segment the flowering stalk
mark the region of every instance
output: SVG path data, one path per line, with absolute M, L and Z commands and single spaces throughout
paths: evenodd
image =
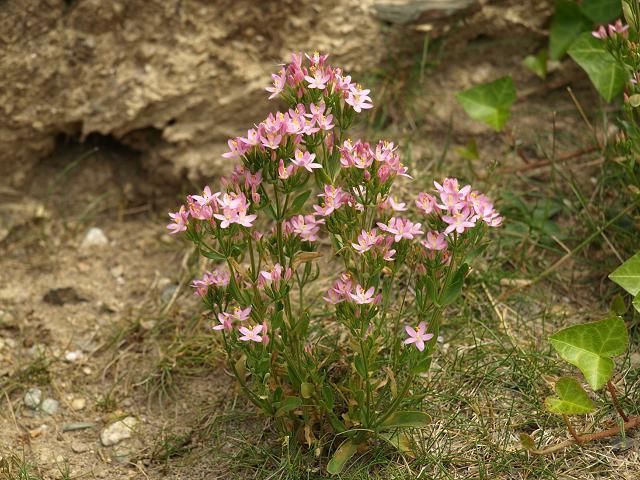
M 372 144 L 347 138 L 347 132 L 357 115 L 373 106 L 369 90 L 357 85 L 340 69 L 327 65 L 327 55 L 296 55 L 274 75 L 269 98 L 282 97 L 289 109 L 272 114 L 242 136 L 229 140 L 229 151 L 222 156 L 239 162 L 228 179 L 224 178 L 219 192 L 206 187 L 201 194 L 188 196 L 186 204 L 170 215 L 169 231 L 173 234 L 183 232 L 197 247 L 199 252 L 219 265 L 192 284 L 212 316 L 214 330 L 221 333 L 228 366 L 251 401 L 267 414 L 274 417 L 285 434 L 304 432 L 303 440 L 311 446 L 329 430 L 362 444 L 368 434 L 393 427 L 394 414 L 412 403 L 407 394 L 420 374 L 429 370 L 444 309 L 459 297 L 468 268 L 465 258 L 480 247 L 487 228 L 499 226 L 502 220 L 487 197 L 450 177 L 434 184 L 430 192 L 421 192 L 413 202 L 404 202 L 394 197 L 393 182 L 411 179 L 392 141 Z M 305 295 L 327 270 L 334 271 L 337 265 L 341 272 L 323 296 Z M 333 259 L 319 243 L 327 238 L 333 248 Z M 329 307 L 331 313 L 323 318 L 313 314 Z M 403 289 L 400 308 L 394 305 Z M 396 391 L 396 378 L 402 387 Z

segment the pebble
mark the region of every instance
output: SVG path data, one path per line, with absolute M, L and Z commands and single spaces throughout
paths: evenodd
M 70 405 L 71 405 L 72 410 L 77 411 L 79 411 L 85 408 L 86 404 L 86 399 L 85 399 L 81 397 L 77 397 L 72 400 Z
M 35 409 L 39 406 L 42 400 L 42 391 L 37 388 L 31 388 L 25 393 L 24 400 L 24 405 L 30 408 Z
M 74 362 L 83 358 L 83 352 L 80 350 L 76 350 L 74 351 L 67 351 L 64 356 L 65 361 L 70 363 Z
M 126 439 L 130 438 L 133 432 L 133 429 L 137 423 L 136 418 L 129 416 L 112 424 L 101 432 L 100 439 L 103 446 L 110 446 L 115 445 Z
M 77 422 L 73 423 L 67 424 L 62 427 L 62 432 L 76 431 L 91 428 L 92 428 L 96 425 L 94 423 L 84 422 Z
M 46 398 L 42 403 L 40 407 L 42 411 L 50 415 L 55 415 L 57 412 L 59 408 L 59 403 L 56 399 Z
M 74 453 L 84 453 L 90 450 L 90 448 L 87 444 L 80 442 L 75 442 L 71 443 L 71 448 Z
M 99 247 L 108 245 L 109 242 L 107 237 L 101 229 L 96 227 L 91 227 L 93 228 L 89 229 L 81 243 L 80 248 L 82 249 L 86 249 L 94 247 Z

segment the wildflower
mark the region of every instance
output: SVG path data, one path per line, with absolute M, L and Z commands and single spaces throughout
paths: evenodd
M 453 213 L 450 215 L 443 215 L 442 220 L 448 224 L 449 224 L 443 233 L 448 234 L 455 231 L 459 234 L 463 233 L 467 229 L 475 227 L 475 222 L 471 216 L 468 208 L 464 208 L 462 211 Z
M 414 344 L 420 352 L 424 351 L 425 346 L 425 342 L 428 342 L 434 335 L 431 333 L 426 333 L 426 323 L 421 321 L 418 326 L 417 330 L 409 326 L 406 326 L 405 329 L 409 337 L 404 342 L 405 345 Z
M 259 343 L 261 343 L 263 339 L 260 335 L 263 329 L 263 325 L 257 325 L 253 328 L 241 327 L 239 328 L 239 332 L 243 335 L 238 338 L 241 341 L 253 341 Z
M 395 197 L 388 197 L 388 202 L 393 211 L 405 211 L 408 209 L 405 202 L 397 202 Z
M 297 166 L 305 169 L 311 173 L 315 169 L 322 168 L 321 164 L 313 162 L 316 156 L 316 155 L 308 152 L 304 152 L 298 149 L 294 152 L 294 158 L 290 159 L 293 164 Z
M 356 293 L 349 293 L 349 297 L 357 304 L 367 304 L 374 303 L 375 299 L 373 295 L 375 291 L 374 287 L 370 287 L 366 292 L 361 285 L 356 285 Z
M 242 156 L 246 152 L 247 148 L 246 144 L 239 139 L 241 138 L 228 139 L 229 152 L 222 154 L 222 157 L 227 158 L 236 158 Z
M 324 205 L 322 206 L 314 205 L 313 207 L 317 214 L 321 216 L 326 216 L 331 215 L 334 211 L 338 209 L 343 205 L 348 202 L 349 195 L 340 188 L 332 185 L 324 185 L 324 193 L 317 195 L 320 197 L 324 197 Z
M 362 254 L 370 250 L 377 242 L 380 237 L 377 235 L 377 231 L 375 228 L 370 232 L 368 232 L 363 229 L 361 233 L 357 239 L 358 243 L 352 243 L 353 248 L 360 254 Z
M 324 219 L 316 220 L 314 215 L 299 215 L 290 219 L 290 222 L 293 233 L 299 234 L 302 240 L 311 242 L 317 240 L 317 234 L 319 231 L 319 225 L 324 223 Z
M 433 196 L 429 194 L 424 192 L 420 192 L 416 201 L 415 200 L 416 207 L 424 213 L 428 215 L 435 211 L 438 208 L 436 200 Z
M 289 178 L 294 172 L 296 167 L 293 165 L 288 165 L 286 168 L 284 165 L 284 161 L 280 158 L 278 169 L 278 178 L 282 180 L 285 180 Z
M 273 83 L 273 87 L 267 87 L 266 91 L 272 94 L 267 98 L 270 100 L 274 98 L 282 92 L 284 88 L 286 81 L 286 74 L 285 69 L 281 69 L 280 74 L 272 74 Z
M 201 205 L 211 205 L 217 198 L 220 194 L 220 192 L 212 193 L 212 192 L 209 186 L 205 186 L 202 195 L 192 195 L 191 198 Z
M 183 204 L 177 212 L 173 213 L 168 213 L 172 220 L 173 221 L 166 226 L 170 230 L 170 234 L 175 234 L 186 230 L 187 228 L 189 214 Z
M 326 86 L 326 83 L 330 80 L 330 76 L 321 69 L 317 68 L 314 73 L 313 77 L 309 76 L 305 76 L 304 79 L 309 83 L 308 88 L 313 89 L 325 90 Z
M 249 318 L 252 308 L 250 305 L 248 308 L 242 309 L 238 307 L 233 308 L 231 313 L 230 314 L 231 318 L 237 321 L 245 321 Z
M 369 109 L 373 107 L 373 104 L 371 103 L 371 99 L 368 95 L 370 91 L 369 89 L 362 89 L 358 86 L 352 85 L 349 91 L 345 102 L 353 107 L 354 111 L 360 113 L 364 109 Z
M 421 241 L 421 243 L 426 249 L 431 250 L 439 251 L 447 249 L 448 244 L 443 233 L 435 232 L 436 231 L 431 231 L 426 234 L 426 240 Z
M 419 235 L 423 233 L 420 229 L 422 224 L 418 223 L 414 223 L 407 219 L 392 217 L 387 224 L 378 222 L 377 225 L 382 230 L 393 235 L 396 242 L 406 239 L 412 240 L 415 235 Z
M 223 330 L 230 331 L 234 328 L 233 327 L 231 320 L 231 316 L 227 313 L 224 312 L 217 315 L 217 318 L 219 322 L 219 324 L 212 327 L 213 330 Z
M 203 297 L 207 292 L 209 286 L 220 287 L 224 287 L 228 285 L 230 278 L 230 276 L 228 272 L 221 270 L 216 270 L 213 272 L 205 272 L 202 278 L 193 281 L 191 285 L 196 289 L 196 295 Z
M 277 289 L 279 288 L 280 281 L 283 277 L 283 267 L 278 263 L 270 271 L 263 271 L 259 272 L 258 281 L 259 286 L 262 288 L 268 283 L 272 283 L 273 287 Z M 291 268 L 287 268 L 284 274 L 284 279 L 289 280 L 293 273 Z

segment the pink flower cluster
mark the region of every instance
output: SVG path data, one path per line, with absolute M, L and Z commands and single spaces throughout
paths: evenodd
M 273 99 L 287 89 L 297 98 L 303 98 L 305 89 L 321 91 L 325 95 L 337 93 L 344 99 L 345 103 L 351 106 L 353 110 L 359 113 L 364 109 L 371 109 L 373 105 L 369 95 L 370 91 L 352 82 L 350 76 L 344 76 L 341 69 L 332 67 L 326 64 L 327 55 L 316 53 L 312 56 L 305 55 L 309 65 L 303 65 L 303 54 L 293 53 L 291 63 L 281 68 L 278 74 L 272 74 L 273 85 L 265 89 L 271 94 L 268 99 Z
M 324 300 L 333 305 L 343 302 L 343 301 L 352 302 L 359 305 L 376 304 L 380 302 L 381 298 L 381 293 L 375 294 L 375 288 L 371 287 L 366 290 L 363 286 L 354 283 L 350 275 L 344 272 L 338 281 L 328 290 Z
M 283 229 L 285 234 L 290 235 L 298 235 L 304 241 L 313 242 L 318 239 L 317 235 L 320 229 L 320 226 L 326 222 L 322 219 L 316 219 L 315 214 L 309 215 L 299 215 L 295 216 L 290 219 L 283 222 Z
M 246 322 L 250 317 L 252 307 L 250 306 L 244 309 L 235 306 L 230 312 L 224 312 L 217 314 L 218 324 L 212 327 L 213 330 L 224 330 L 228 332 L 232 332 L 234 328 L 234 324 L 240 322 Z M 239 326 L 237 330 L 239 334 L 238 340 L 241 341 L 261 343 L 265 345 L 269 343 L 269 337 L 267 333 L 268 328 L 265 320 L 263 323 L 253 326 Z
M 377 256 L 381 257 L 386 261 L 393 261 L 396 250 L 391 248 L 394 241 L 392 237 L 382 235 L 378 235 L 376 227 L 369 232 L 363 230 L 357 238 L 357 243 L 352 243 L 351 245 L 357 253 L 361 255 L 373 249 Z
M 436 214 L 447 224 L 443 234 L 450 234 L 454 232 L 461 234 L 465 231 L 476 226 L 477 222 L 482 221 L 492 227 L 498 227 L 502 222 L 502 218 L 494 208 L 492 203 L 487 196 L 476 191 L 472 191 L 469 185 L 460 188 L 457 178 L 446 178 L 442 184 L 434 181 L 435 191 L 439 198 L 440 204 L 436 197 L 424 192 L 420 193 L 415 203 L 418 209 L 427 215 Z M 432 232 L 432 239 L 439 237 L 438 232 Z
M 284 270 L 282 266 L 277 262 L 272 269 L 259 272 L 258 279 L 258 287 L 263 288 L 267 285 L 271 285 L 275 290 L 279 289 L 281 280 L 284 278 L 285 282 L 291 279 L 293 272 L 291 268 Z
M 341 154 L 340 163 L 343 168 L 353 168 L 365 170 L 364 176 L 365 180 L 370 180 L 372 173 L 376 175 L 381 183 L 385 182 L 389 179 L 399 175 L 409 177 L 407 173 L 408 169 L 400 161 L 400 157 L 396 152 L 397 147 L 391 142 L 380 141 L 376 146 L 375 150 L 371 148 L 370 144 L 359 140 L 354 143 L 347 139 L 339 149 Z
M 230 278 L 229 272 L 217 269 L 212 272 L 205 272 L 202 278 L 193 281 L 191 286 L 195 288 L 196 290 L 195 294 L 203 298 L 207 294 L 209 287 L 225 287 L 229 284 Z
M 621 20 L 619 19 L 613 24 L 609 24 L 605 30 L 604 25 L 600 25 L 596 30 L 591 33 L 596 38 L 603 40 L 607 38 L 613 38 L 617 35 L 621 35 L 625 37 L 629 34 L 627 32 L 629 25 L 623 25 Z
M 328 216 L 330 215 L 344 205 L 356 203 L 351 195 L 340 188 L 332 185 L 324 185 L 324 193 L 319 194 L 318 197 L 324 198 L 323 205 L 314 205 L 313 207 L 316 213 L 321 216 Z

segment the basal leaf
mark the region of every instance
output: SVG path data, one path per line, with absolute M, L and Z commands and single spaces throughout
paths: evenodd
M 287 396 L 280 402 L 280 406 L 275 415 L 280 415 L 284 414 L 301 406 L 303 401 L 298 397 L 294 396 Z
M 403 428 L 401 427 L 410 428 L 423 428 L 429 425 L 432 419 L 429 415 L 423 412 L 415 411 L 397 411 L 380 424 L 379 429 Z
M 558 380 L 555 386 L 557 397 L 547 397 L 545 404 L 548 410 L 553 413 L 570 415 L 575 414 L 584 414 L 592 412 L 595 408 L 592 401 L 577 380 L 571 377 L 565 377 Z
M 622 92 L 626 79 L 626 74 L 623 68 L 616 62 L 614 58 L 607 50 L 604 42 L 593 37 L 589 31 L 580 35 L 571 46 L 568 52 L 572 59 L 582 67 L 585 71 L 598 92 L 605 100 L 609 102 Z
M 528 434 L 524 433 L 520 433 L 519 436 L 520 441 L 523 448 L 527 450 L 535 450 L 536 447 L 533 438 Z
M 334 475 L 340 473 L 344 467 L 346 463 L 357 451 L 357 445 L 353 441 L 349 439 L 344 442 L 336 451 L 328 463 L 327 468 L 328 473 Z
M 550 26 L 549 43 L 549 56 L 551 60 L 559 60 L 567 51 L 577 37 L 582 33 L 592 30 L 592 21 L 584 15 L 576 2 L 572 0 L 557 0 L 555 6 L 555 12 Z
M 608 23 L 622 16 L 622 9 L 621 0 L 584 0 L 580 6 L 580 9 L 582 13 L 596 24 L 601 24 Z
M 516 90 L 511 76 L 506 76 L 494 81 L 479 85 L 472 88 L 456 94 L 458 100 L 466 112 L 471 118 L 482 121 L 487 124 L 495 130 L 500 131 L 504 126 L 510 115 L 510 109 L 513 103 L 516 99 Z
M 405 454 L 413 457 L 415 453 L 411 447 L 411 443 L 409 438 L 404 432 L 398 431 L 392 432 L 381 432 L 377 435 L 395 448 L 401 452 Z
M 551 344 L 563 359 L 580 369 L 588 383 L 595 390 L 601 389 L 611 377 L 614 365 L 610 358 L 621 354 L 626 350 L 628 343 L 628 336 L 626 327 L 623 320 L 619 317 L 613 317 L 598 321 L 569 327 L 559 331 L 550 337 Z
M 523 64 L 539 77 L 544 80 L 547 74 L 547 56 L 548 58 L 547 50 L 541 50 L 535 55 L 529 55 L 523 59 Z
M 639 252 L 625 262 L 613 272 L 609 275 L 609 279 L 613 281 L 619 285 L 631 295 L 636 296 L 640 291 L 640 252 Z

